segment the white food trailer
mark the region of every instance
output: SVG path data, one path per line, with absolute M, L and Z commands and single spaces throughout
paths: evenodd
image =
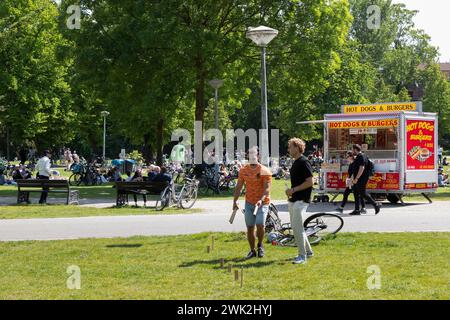
M 438 120 L 435 113 L 423 113 L 421 102 L 407 102 L 403 103 L 390 103 L 367 105 L 350 105 L 342 106 L 342 114 L 325 114 L 324 123 L 324 162 L 321 172 L 321 192 L 337 195 L 345 190 L 346 184 L 348 165 L 345 154 L 352 149 L 352 144 L 360 144 L 365 154 L 374 162 L 376 174 L 370 180 L 367 186 L 367 191 L 378 199 L 387 199 L 393 203 L 402 202 L 402 196 L 409 194 L 421 194 L 430 201 L 429 194 L 436 192 L 438 185 Z

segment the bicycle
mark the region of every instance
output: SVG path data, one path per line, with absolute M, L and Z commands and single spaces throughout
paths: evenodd
M 98 171 L 97 167 L 93 165 L 88 165 L 84 162 L 79 163 L 71 165 L 71 169 L 73 173 L 69 178 L 69 184 L 72 186 L 80 186 L 82 182 L 86 186 L 93 186 L 101 183 L 101 175 Z
M 203 195 L 207 195 L 209 190 L 212 190 L 214 194 L 220 194 L 220 177 L 218 173 L 217 174 L 214 168 L 206 167 L 206 168 L 203 172 L 199 181 L 199 192 Z
M 342 217 L 331 213 L 319 213 L 309 216 L 304 222 L 304 228 L 310 244 L 318 244 L 320 241 L 336 234 L 341 230 L 344 224 Z M 269 235 L 269 240 L 274 244 L 285 246 L 296 246 L 295 240 L 292 229 L 291 224 L 289 223 L 282 224 L 281 220 L 279 217 L 277 208 L 272 204 L 270 204 L 268 214 L 265 223 L 265 230 Z
M 171 183 L 161 194 L 161 200 L 157 204 L 156 210 L 161 211 L 168 207 L 176 206 L 183 209 L 191 209 L 197 200 L 198 192 L 199 181 L 194 178 L 184 177 L 184 181 L 179 192 L 176 188 L 180 186 L 173 181 Z

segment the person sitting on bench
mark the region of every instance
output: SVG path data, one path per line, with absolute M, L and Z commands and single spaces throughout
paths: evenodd
M 131 178 L 129 181 L 132 182 L 143 182 L 143 175 L 141 169 L 137 169 L 135 173 Z M 137 207 L 137 195 L 135 194 L 133 195 L 134 201 Z M 147 201 L 146 194 L 142 194 L 143 196 L 144 203 L 148 202 Z
M 158 182 L 169 182 L 169 184 L 172 180 L 172 179 L 171 175 L 167 173 L 167 168 L 165 167 L 161 167 L 161 172 L 155 177 L 153 181 Z
M 159 166 L 151 165 L 150 166 L 148 174 L 148 180 L 150 181 L 154 181 L 155 178 L 158 174 L 160 170 Z

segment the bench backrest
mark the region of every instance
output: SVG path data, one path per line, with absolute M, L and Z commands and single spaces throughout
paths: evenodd
M 19 188 L 41 188 L 45 187 L 59 189 L 69 189 L 69 181 L 67 180 L 48 180 L 32 179 L 29 179 L 25 180 L 18 180 L 16 181 Z
M 116 186 L 117 190 L 125 191 L 129 190 L 130 191 L 141 190 L 145 190 L 151 193 L 155 193 L 159 194 L 160 193 L 169 186 L 169 182 L 161 182 L 147 181 L 143 181 L 141 182 L 116 182 Z

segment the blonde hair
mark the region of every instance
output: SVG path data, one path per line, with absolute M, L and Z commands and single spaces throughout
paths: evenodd
M 302 139 L 298 138 L 291 138 L 288 143 L 293 145 L 293 146 L 298 148 L 301 154 L 303 154 L 305 152 L 306 146 L 305 142 Z

